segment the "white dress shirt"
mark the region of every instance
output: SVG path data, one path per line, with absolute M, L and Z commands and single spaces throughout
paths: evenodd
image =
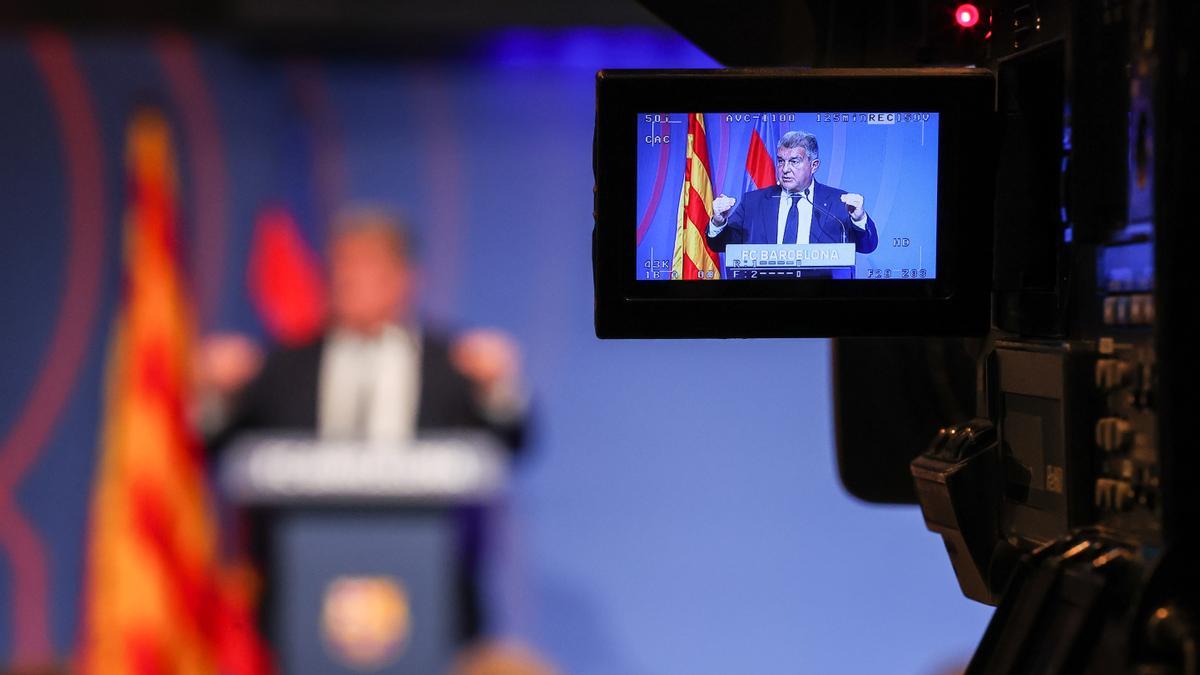
M 405 444 L 415 436 L 419 391 L 421 347 L 419 337 L 412 331 L 390 324 L 375 336 L 364 336 L 341 330 L 332 331 L 324 345 L 318 381 L 318 433 L 321 438 L 346 440 L 351 439 L 392 444 Z

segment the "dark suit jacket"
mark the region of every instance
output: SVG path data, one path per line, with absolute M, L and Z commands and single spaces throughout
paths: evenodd
M 777 242 L 778 212 L 782 190 L 781 186 L 777 185 L 746 193 L 726 218 L 726 226 L 715 236 L 707 238 L 709 247 L 714 251 L 724 251 L 727 244 L 773 244 Z M 858 253 L 871 253 L 878 246 L 878 236 L 875 224 L 868 214 L 866 230 L 861 230 L 852 223 L 844 205 L 839 198 L 847 192 L 813 181 L 812 194 L 813 207 L 809 243 L 854 243 Z
M 238 432 L 264 430 L 317 432 L 320 363 L 325 342 L 323 338 L 305 346 L 279 349 L 269 354 L 259 374 L 236 398 L 228 427 L 208 443 L 209 447 L 218 452 Z M 449 341 L 439 335 L 426 333 L 422 339 L 418 403 L 416 422 L 417 431 L 477 429 L 492 433 L 515 455 L 524 441 L 526 422 L 523 418 L 504 425 L 487 421 L 474 397 L 471 383 L 451 365 Z M 479 507 L 465 506 L 458 509 L 459 547 L 456 563 L 459 639 L 465 644 L 476 638 L 482 628 L 483 612 L 477 578 L 484 528 L 484 518 Z M 266 540 L 252 540 L 252 554 L 262 570 L 273 570 L 272 552 Z M 263 514 L 251 515 L 247 525 L 252 531 L 263 528 Z M 265 614 L 261 619 L 268 634 L 272 631 Z M 261 604 L 264 611 L 272 605 L 265 599 Z
M 213 446 L 219 446 L 237 432 L 255 430 L 279 430 L 316 432 L 317 426 L 320 361 L 326 341 L 322 338 L 302 347 L 278 349 L 269 354 L 260 373 L 237 397 L 234 403 L 229 426 Z M 516 420 L 508 424 L 495 424 L 485 417 L 475 399 L 471 383 L 451 365 L 448 340 L 440 336 L 425 334 L 422 339 L 418 403 L 416 422 L 417 432 L 437 430 L 473 429 L 491 432 L 512 451 L 519 449 L 523 440 L 525 427 L 524 420 Z

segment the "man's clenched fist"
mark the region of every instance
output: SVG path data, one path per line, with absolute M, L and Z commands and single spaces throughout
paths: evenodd
M 713 223 L 717 225 L 723 225 L 726 219 L 726 215 L 735 205 L 737 199 L 721 194 L 713 200 Z
M 864 203 L 864 198 L 861 194 L 851 193 L 840 195 L 840 200 L 845 204 L 848 212 L 852 220 L 857 221 L 861 221 L 865 216 L 865 211 L 863 207 Z

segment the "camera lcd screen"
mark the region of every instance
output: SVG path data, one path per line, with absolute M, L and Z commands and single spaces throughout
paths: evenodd
M 596 332 L 601 337 L 725 337 L 907 335 L 982 335 L 989 327 L 994 198 L 995 80 L 989 72 L 968 68 L 937 69 L 646 71 L 602 71 L 597 74 L 597 107 L 593 162 L 596 179 L 593 243 Z
M 637 113 L 637 200 L 635 277 L 646 282 L 739 280 L 752 281 L 808 279 L 926 281 L 937 278 L 938 113 L 917 111 L 852 111 Z

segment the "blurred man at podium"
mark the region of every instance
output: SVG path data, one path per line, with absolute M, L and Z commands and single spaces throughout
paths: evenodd
M 407 233 L 397 218 L 379 209 L 358 209 L 344 212 L 335 223 L 330 253 L 330 326 L 317 340 L 299 347 L 274 349 L 262 361 L 253 345 L 243 338 L 227 336 L 210 339 L 203 347 L 201 370 L 206 373 L 210 388 L 228 395 L 222 433 L 254 429 L 311 430 L 324 438 L 404 443 L 420 431 L 445 428 L 490 430 L 513 451 L 520 447 L 527 403 L 521 387 L 518 350 L 512 340 L 498 331 L 476 330 L 452 339 L 421 326 L 414 315 L 416 282 Z
M 274 348 L 263 358 L 249 339 L 230 335 L 211 338 L 202 345 L 199 368 L 203 387 L 220 395 L 219 414 L 210 416 L 206 425 L 214 448 L 242 431 L 303 431 L 331 440 L 360 440 L 402 446 L 420 433 L 433 430 L 480 430 L 491 433 L 513 454 L 522 446 L 528 403 L 521 381 L 518 349 L 507 335 L 491 330 L 474 330 L 452 339 L 421 325 L 414 315 L 417 282 L 407 232 L 397 217 L 377 209 L 356 209 L 342 213 L 335 222 L 329 253 L 330 324 L 319 338 L 304 346 Z M 467 640 L 477 634 L 481 617 L 474 578 L 478 523 L 464 523 L 460 600 L 461 636 Z

